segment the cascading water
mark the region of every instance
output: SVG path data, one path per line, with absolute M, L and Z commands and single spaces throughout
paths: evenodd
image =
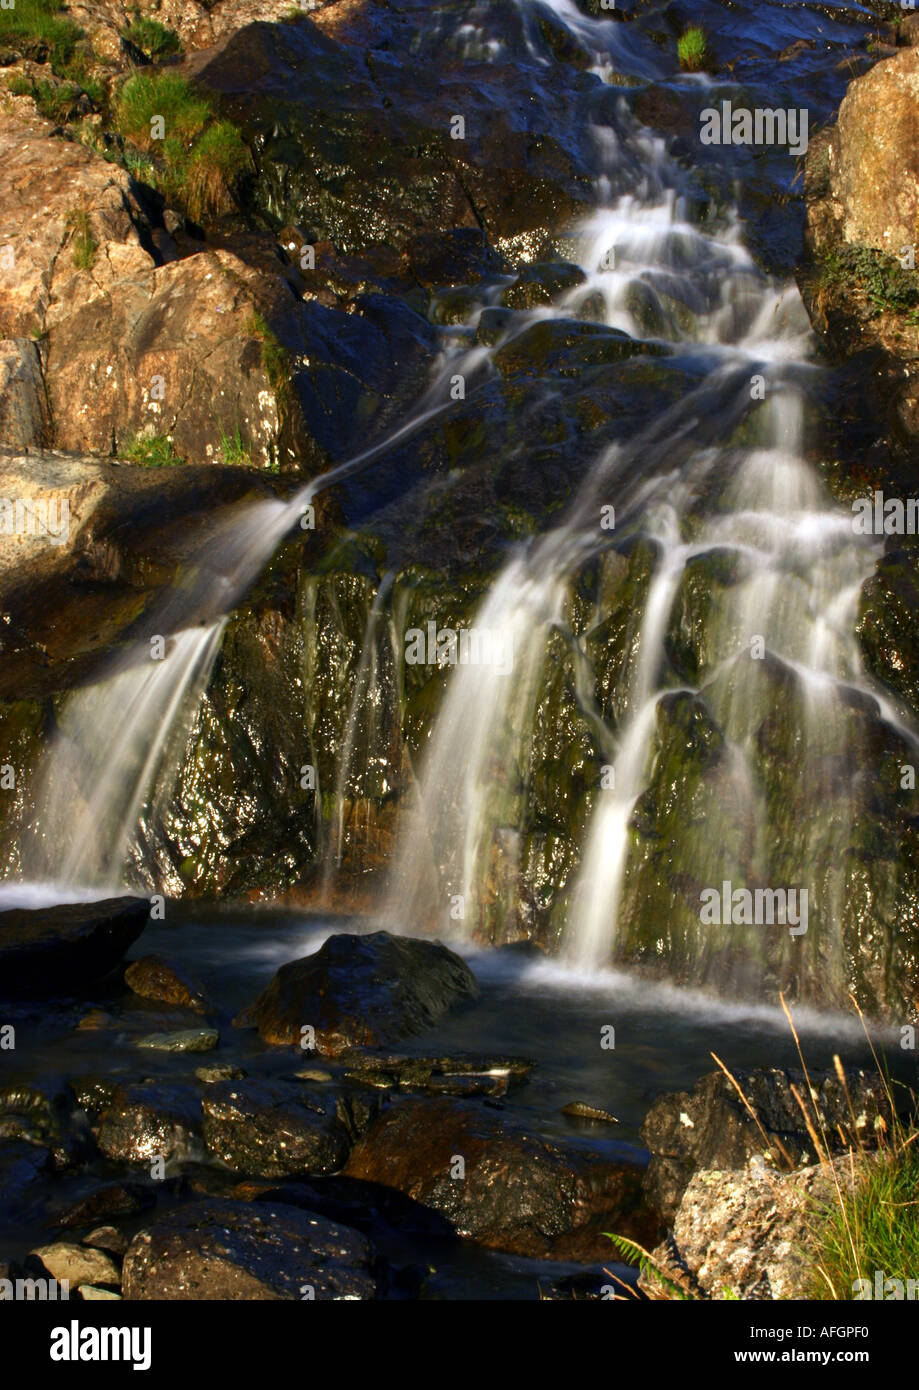
M 810 330 L 796 291 L 770 283 L 744 246 L 739 217 L 724 208 L 704 216 L 687 174 L 622 105 L 613 126 L 595 124 L 597 209 L 557 244 L 584 274 L 549 305 L 515 312 L 485 346 L 476 332 L 503 287 L 485 285 L 477 312 L 444 331 L 444 349 L 426 393 L 402 427 L 283 501 L 261 503 L 218 524 L 197 566 L 146 622 L 147 635 L 112 666 L 101 683 L 67 700 L 40 777 L 35 837 L 22 854 L 26 875 L 100 890 L 120 887 L 142 815 L 167 797 L 189 726 L 210 678 L 230 611 L 319 491 L 358 472 L 450 408 L 457 378 L 470 393 L 495 376 L 495 357 L 544 319 L 604 325 L 683 376 L 682 397 L 594 460 L 560 525 L 513 553 L 476 613 L 474 627 L 512 661 L 461 665 L 449 679 L 421 763 L 416 792 L 407 794 L 382 917 L 400 930 L 436 926 L 493 939 L 533 929 L 532 847 L 526 835 L 545 683 L 561 659 L 570 662 L 575 705 L 593 740 L 597 776 L 580 812 L 576 861 L 564 872 L 563 913 L 554 912 L 549 936 L 579 968 L 593 969 L 614 957 L 659 961 L 697 982 L 739 983 L 725 962 L 752 954 L 736 934 L 717 948 L 692 912 L 670 924 L 668 900 L 649 893 L 664 854 L 679 858 L 689 898 L 733 875 L 751 884 L 796 883 L 813 869 L 827 929 L 810 968 L 828 962 L 840 981 L 844 872 L 832 863 L 834 846 L 863 811 L 868 792 L 840 769 L 840 747 L 866 736 L 849 718 L 857 704 L 912 747 L 913 735 L 863 674 L 854 631 L 857 598 L 877 553 L 826 500 L 805 457 Z M 336 771 L 324 865 L 327 892 L 371 798 L 389 794 L 359 762 L 386 741 L 378 644 L 391 594 L 383 586 L 369 615 Z M 668 742 L 680 720 L 719 751 L 705 775 L 717 782 L 720 810 L 698 813 L 692 798 L 712 793 L 670 786 L 670 800 L 685 811 L 686 846 L 651 849 L 635 834 L 659 788 Z M 610 615 L 600 600 L 587 622 L 572 615 L 572 587 L 588 565 L 612 557 L 634 577 L 627 646 L 610 699 L 599 701 L 593 647 Z M 764 721 L 777 702 L 816 798 L 814 811 L 779 848 L 775 811 L 782 794 L 762 750 Z M 591 20 L 568 0 L 547 7 L 591 58 L 591 72 L 610 78 L 612 65 L 653 80 L 656 59 L 611 19 Z M 517 0 L 532 58 L 547 62 L 529 0 Z M 472 23 L 453 37 L 495 60 L 486 32 Z M 771 969 L 791 962 L 787 933 L 777 947 L 751 952 Z M 396 663 L 403 657 L 395 598 L 389 620 Z M 151 660 L 150 638 L 168 638 L 162 661 Z M 731 814 L 742 827 L 742 845 L 724 834 Z M 691 612 L 701 574 L 707 600 Z
M 620 716 L 607 721 L 596 739 L 605 762 L 560 934 L 562 950 L 576 967 L 591 971 L 615 958 L 667 961 L 684 978 L 729 989 L 792 978 L 814 996 L 846 996 L 843 908 L 846 868 L 836 862 L 855 818 L 871 814 L 854 772 L 866 733 L 852 727 L 851 706 L 858 702 L 908 746 L 915 737 L 864 676 L 855 630 L 857 598 L 879 555 L 879 545 L 854 534 L 851 518 L 829 502 L 803 452 L 811 332 L 796 290 L 771 286 L 745 251 L 736 219 L 726 218 L 717 236 L 690 223 L 678 190 L 683 180 L 658 141 L 639 136 L 647 160 L 644 194 L 619 197 L 575 230 L 565 250 L 585 271 L 584 282 L 537 317 L 587 316 L 645 341 L 651 339 L 704 373 L 702 383 L 639 438 L 598 458 L 562 526 L 508 563 L 474 617 L 474 626 L 512 630 L 518 642 L 515 672 L 501 681 L 489 667 L 468 667 L 453 674 L 421 765 L 418 807 L 408 820 L 389 890 L 388 919 L 497 939 L 530 885 L 519 852 L 493 871 L 500 843 L 527 822 L 528 755 L 551 634 L 567 625 L 571 579 L 587 556 L 614 544 L 600 533 L 601 506 L 614 503 L 619 535 L 652 548 L 653 566 L 635 625 L 632 659 L 617 692 Z M 764 946 L 725 923 L 720 946 L 692 909 L 675 932 L 634 924 L 642 889 L 634 822 L 661 756 L 662 700 L 672 709 L 691 707 L 723 738 L 722 801 L 736 809 L 750 843 L 726 855 L 717 816 L 690 835 L 695 889 L 725 884 L 811 886 L 821 931 L 802 944 L 778 928 Z M 806 816 L 790 838 L 776 829 L 776 789 L 755 738 L 776 707 L 796 746 L 800 777 L 815 793 Z M 731 571 L 704 619 L 691 679 L 674 679 L 675 613 L 701 564 Z M 611 135 L 597 133 L 612 168 L 597 190 L 612 186 L 620 151 Z M 553 6 L 583 41 L 586 20 L 563 3 Z M 589 633 L 575 643 L 582 658 Z M 495 891 L 507 900 L 496 913 Z

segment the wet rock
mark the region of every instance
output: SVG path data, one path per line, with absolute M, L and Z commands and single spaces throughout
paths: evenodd
M 197 1090 L 187 1085 L 148 1084 L 120 1087 L 113 1100 L 102 1113 L 97 1138 L 100 1150 L 109 1158 L 122 1162 L 149 1165 L 156 1157 L 168 1161 L 185 1155 L 201 1129 L 201 1101 Z
M 225 467 L 152 468 L 45 451 L 31 454 L 0 454 L 0 497 L 18 499 L 41 518 L 48 516 L 48 534 L 29 525 L 25 534 L 0 534 L 0 580 L 5 614 L 0 699 L 18 702 L 65 690 L 85 679 L 177 575 L 200 539 L 201 511 L 267 496 L 267 486 L 251 470 Z M 2 711 L 3 725 L 13 715 L 12 739 L 4 736 L 4 755 L 12 753 L 22 782 L 31 761 L 26 747 L 44 727 L 42 706 L 21 704 Z M 27 721 L 32 739 L 23 738 Z
M 316 1050 L 330 1056 L 354 1046 L 378 1046 L 424 1030 L 455 1005 L 474 998 L 478 991 L 474 976 L 462 960 L 438 942 L 416 940 L 379 932 L 366 936 L 343 934 L 332 936 L 318 952 L 282 967 L 259 999 L 235 1020 L 236 1026 L 256 1026 L 264 1042 L 301 1045 L 305 1026 L 314 1028 Z
M 628 1162 L 614 1163 L 542 1141 L 512 1125 L 502 1113 L 470 1101 L 407 1099 L 383 1115 L 354 1149 L 344 1175 L 392 1187 L 445 1215 L 458 1234 L 472 1237 L 485 1246 L 524 1255 L 588 1261 L 608 1257 L 610 1245 L 601 1232 L 611 1230 L 642 1240 L 653 1227 L 641 1211 L 641 1168 Z
M 476 1095 L 504 1096 L 509 1088 L 524 1083 L 535 1064 L 523 1058 L 478 1056 L 471 1054 L 456 1054 L 450 1057 L 421 1057 L 373 1052 L 348 1052 L 339 1055 L 338 1060 L 347 1068 L 345 1076 L 382 1090 L 400 1090 L 431 1095 L 471 1096 Z
M 814 1267 L 807 1253 L 812 1244 L 814 1224 L 821 1210 L 837 1203 L 837 1184 L 844 1189 L 852 1183 L 852 1162 L 847 1156 L 830 1165 L 812 1166 L 784 1175 L 755 1164 L 735 1171 L 704 1170 L 695 1174 L 684 1194 L 675 1217 L 672 1236 L 653 1252 L 652 1258 L 661 1275 L 693 1298 L 783 1300 L 813 1297 L 816 1284 Z M 652 1269 L 641 1274 L 638 1286 L 651 1297 L 667 1296 Z
M 181 1208 L 134 1238 L 124 1261 L 123 1292 L 127 1299 L 271 1299 L 303 1299 L 308 1285 L 317 1299 L 373 1299 L 377 1285 L 371 1270 L 373 1252 L 366 1238 L 348 1227 L 338 1226 L 321 1217 L 279 1203 L 253 1204 L 211 1199 Z
M 562 1113 L 569 1117 L 596 1122 L 611 1124 L 619 1122 L 617 1118 L 607 1111 L 586 1103 L 577 1101 L 570 1103 L 563 1107 Z
M 125 982 L 134 993 L 145 998 L 157 1000 L 189 1009 L 200 1014 L 206 1013 L 210 1005 L 203 988 L 183 967 L 154 954 L 131 962 L 125 972 Z
M 0 1192 L 5 1207 L 17 1207 L 35 1197 L 42 1188 L 42 1179 L 53 1170 L 53 1157 L 50 1149 L 37 1146 L 23 1139 L 0 1143 Z
M 314 1093 L 297 1083 L 279 1081 L 261 1082 L 220 1082 L 207 1090 L 203 1102 L 205 1143 L 213 1154 L 237 1172 L 260 1177 L 277 1177 L 298 1173 L 318 1175 L 337 1171 L 344 1165 L 356 1134 L 365 1130 L 379 1107 L 374 1099 L 323 1089 Z
M 776 1167 L 788 1169 L 817 1161 L 801 1109 L 791 1089 L 794 1085 L 807 1107 L 817 1133 L 825 1135 L 828 1148 L 837 1153 L 848 1146 L 871 1147 L 878 1142 L 878 1119 L 889 1125 L 890 1112 L 882 1077 L 858 1070 L 847 1074 L 847 1084 L 856 1120 L 854 1132 L 849 1100 L 835 1073 L 811 1073 L 811 1095 L 803 1072 L 766 1068 L 736 1072 L 736 1078 L 759 1121 L 753 1119 L 731 1082 L 719 1071 L 704 1076 L 691 1091 L 663 1095 L 655 1101 L 641 1128 L 641 1140 L 653 1155 L 644 1180 L 649 1204 L 659 1211 L 665 1224 L 672 1222 L 692 1175 L 702 1169 L 740 1169 L 757 1154 Z
M 231 1064 L 215 1064 L 196 1068 L 195 1075 L 198 1080 L 209 1085 L 224 1081 L 242 1080 L 245 1076 L 244 1070 Z
M 93 1121 L 111 1103 L 118 1089 L 118 1082 L 99 1076 L 74 1077 L 71 1084 L 78 1107 L 84 1111 Z
M 59 1282 L 66 1280 L 74 1290 L 84 1284 L 118 1285 L 120 1280 L 117 1266 L 108 1254 L 102 1250 L 65 1242 L 58 1242 L 35 1249 L 33 1253 L 42 1263 L 50 1275 Z
M 55 1224 L 60 1228 L 69 1229 L 96 1225 L 114 1218 L 135 1216 L 152 1207 L 156 1200 L 155 1192 L 146 1184 L 129 1182 L 108 1184 L 99 1188 L 64 1211 L 57 1219 Z
M 219 1035 L 217 1029 L 194 1029 L 160 1033 L 148 1034 L 133 1040 L 133 1044 L 136 1048 L 165 1052 L 200 1053 L 212 1050 L 218 1045 Z
M 0 912 L 0 994 L 10 997 L 33 997 L 65 991 L 78 991 L 109 973 L 141 933 L 148 919 L 149 907 L 146 901 L 123 897 L 85 904 L 64 904 L 38 909 L 16 909 Z
M 329 240 L 349 252 L 381 241 L 400 248 L 421 233 L 482 226 L 493 244 L 520 238 L 533 253 L 548 246 L 549 237 L 587 204 L 589 146 L 568 112 L 541 110 L 540 139 L 534 140 L 522 113 L 531 99 L 525 67 L 477 65 L 476 106 L 488 119 L 468 117 L 464 139 L 451 139 L 451 117 L 468 107 L 468 70 L 436 44 L 426 60 L 438 67 L 436 82 L 417 84 L 419 26 L 407 17 L 389 15 L 378 53 L 370 33 L 352 47 L 329 38 L 308 20 L 285 26 L 252 25 L 186 64 L 188 75 L 218 99 L 259 153 L 253 191 L 257 206 L 285 222 L 303 225 L 312 240 Z M 560 108 L 571 105 L 568 93 L 560 83 L 549 103 Z M 559 139 L 560 129 L 574 134 Z

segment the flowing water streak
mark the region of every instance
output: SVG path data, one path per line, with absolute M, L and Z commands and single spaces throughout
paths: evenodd
M 23 882 L 54 881 L 71 896 L 85 890 L 116 891 L 124 885 L 129 848 L 144 810 L 166 798 L 174 784 L 194 717 L 210 681 L 228 615 L 265 566 L 280 542 L 306 515 L 318 493 L 355 474 L 451 406 L 446 384 L 458 361 L 471 377 L 483 364 L 482 350 L 445 351 L 433 374 L 432 383 L 407 421 L 384 439 L 309 482 L 288 500 L 263 500 L 220 517 L 193 560 L 190 569 L 144 621 L 147 635 L 111 661 L 99 683 L 73 693 L 65 702 L 54 736 L 43 753 L 37 776 L 35 821 L 22 846 Z

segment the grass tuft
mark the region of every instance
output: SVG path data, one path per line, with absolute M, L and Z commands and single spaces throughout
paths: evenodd
M 97 251 L 97 243 L 92 235 L 88 212 L 83 209 L 72 209 L 67 215 L 67 225 L 73 235 L 73 263 L 76 268 L 86 270 L 92 269 Z
M 122 37 L 139 49 L 151 62 L 159 61 L 167 57 L 181 52 L 181 44 L 178 34 L 155 19 L 143 15 L 135 9 L 131 22 L 121 33 Z
M 707 39 L 703 29 L 698 26 L 691 26 L 678 38 L 677 49 L 680 66 L 685 70 L 691 72 L 701 71 L 705 67 L 708 56 Z
M 169 467 L 182 464 L 186 461 L 175 453 L 171 439 L 163 435 L 139 435 L 132 438 L 122 452 L 125 459 L 135 463 L 150 467 Z

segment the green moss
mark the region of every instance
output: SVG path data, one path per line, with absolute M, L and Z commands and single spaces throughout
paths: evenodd
M 860 294 L 867 302 L 871 316 L 876 317 L 885 312 L 910 315 L 911 321 L 916 321 L 916 312 L 919 307 L 918 271 L 904 269 L 899 261 L 883 252 L 863 246 L 844 246 L 831 251 L 823 258 L 819 270 L 820 278 L 825 286 L 837 287 Z
M 149 467 L 168 467 L 182 464 L 186 461 L 176 454 L 169 436 L 152 436 L 136 436 L 131 439 L 123 451 L 123 456 L 129 461 Z

